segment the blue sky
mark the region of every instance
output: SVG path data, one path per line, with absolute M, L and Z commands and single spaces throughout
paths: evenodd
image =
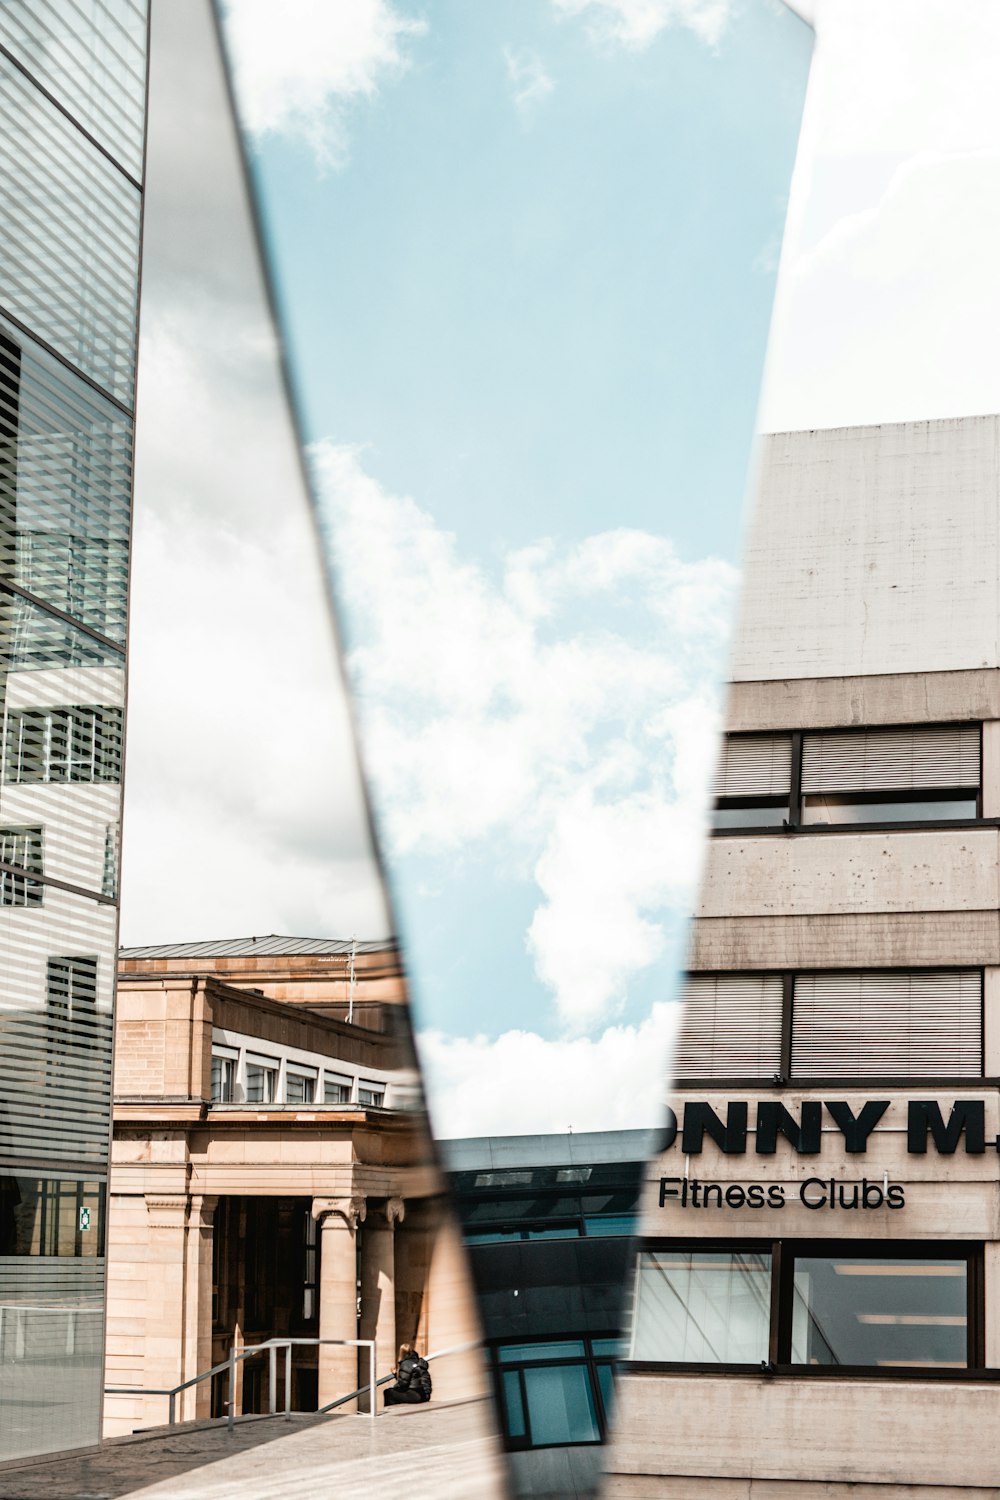
M 520 1067 L 510 1034 L 522 1036 L 526 1070 L 561 1071 L 578 1088 L 623 1040 L 648 1053 L 646 1094 L 602 1117 L 612 1124 L 649 1124 L 655 1109 L 701 843 L 701 820 L 740 544 L 740 523 L 778 255 L 813 34 L 774 0 L 507 0 L 503 2 L 354 0 L 310 10 L 316 47 L 284 47 L 259 0 L 231 4 L 238 98 L 253 135 L 253 163 L 289 354 L 333 558 L 365 753 L 414 986 L 432 1094 L 458 1072 L 473 1080 L 504 1045 L 507 1071 Z M 454 1129 L 497 1128 L 499 1121 L 454 1109 Z

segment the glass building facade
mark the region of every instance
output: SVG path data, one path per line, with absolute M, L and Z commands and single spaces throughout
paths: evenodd
M 0 1104 L 0 1461 L 98 1441 L 103 1379 L 104 1251 L 109 1150 L 133 423 L 147 48 L 147 0 L 6 0 L 0 11 L 0 857 L 0 1056 L 6 1085 Z

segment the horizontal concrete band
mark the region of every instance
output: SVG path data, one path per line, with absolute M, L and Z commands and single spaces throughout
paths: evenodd
M 688 968 L 693 971 L 887 967 L 990 966 L 1000 965 L 1000 912 L 989 909 L 939 912 L 873 912 L 831 915 L 702 917 L 693 922 Z
M 779 1481 L 794 1487 L 794 1495 L 837 1495 L 841 1485 L 871 1485 L 875 1494 L 952 1495 L 996 1495 L 996 1444 L 983 1438 L 1000 1421 L 1000 1384 L 827 1379 L 700 1377 L 626 1374 L 619 1378 L 619 1437 L 608 1451 L 607 1470 L 612 1475 L 637 1475 L 645 1484 L 656 1475 L 656 1496 L 669 1494 L 659 1476 L 685 1477 L 684 1500 L 724 1495 L 761 1497 L 768 1491 L 744 1486 Z M 737 1481 L 735 1489 L 701 1488 L 703 1482 Z M 642 1495 L 643 1489 L 609 1488 L 607 1494 Z
M 731 682 L 728 688 L 725 719 L 727 731 L 732 732 L 957 721 L 991 720 L 1000 718 L 1000 670 L 992 667 L 964 670 L 884 675 L 831 677 Z
M 702 1476 L 638 1475 L 609 1475 L 601 1492 L 606 1500 L 841 1500 L 928 1500 L 1000 1500 L 1000 1488 L 989 1488 L 948 1485 L 851 1484 L 845 1485 L 820 1481 L 813 1483 L 763 1479 L 715 1479 Z

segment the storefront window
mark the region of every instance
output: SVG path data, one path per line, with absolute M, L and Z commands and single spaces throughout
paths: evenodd
M 638 1361 L 757 1364 L 768 1357 L 770 1306 L 771 1255 L 761 1251 L 707 1252 L 695 1249 L 648 1251 L 640 1255 L 632 1357 Z
M 795 1364 L 964 1368 L 968 1364 L 967 1267 L 966 1259 L 848 1259 L 841 1256 L 808 1256 L 795 1259 L 791 1359 Z
M 559 1446 L 601 1443 L 613 1390 L 612 1362 L 619 1345 L 616 1339 L 577 1339 L 498 1346 L 495 1351 L 503 1397 L 505 1437 L 512 1448 Z

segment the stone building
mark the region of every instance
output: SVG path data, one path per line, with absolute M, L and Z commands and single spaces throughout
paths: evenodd
M 771 435 L 766 439 L 736 638 L 715 818 L 694 929 L 668 1147 L 652 1165 L 645 1193 L 632 1344 L 620 1383 L 621 1419 L 610 1460 L 609 1495 L 728 1500 L 759 1493 L 771 1500 L 980 1497 L 997 1492 L 991 1432 L 1000 1412 L 1000 424 L 998 416 Z
M 137 1392 L 107 1395 L 105 1430 L 109 1436 L 165 1420 L 166 1398 L 140 1392 L 179 1384 L 226 1358 L 230 1348 L 276 1337 L 376 1340 L 378 1373 L 388 1374 L 401 1340 L 432 1354 L 476 1338 L 475 1314 L 459 1239 L 446 1211 L 441 1180 L 434 1165 L 406 1021 L 405 993 L 395 950 L 368 944 L 350 976 L 351 944 L 260 937 L 240 942 L 123 950 L 120 954 L 110 1215 L 107 1385 Z M 352 1347 L 312 1346 L 294 1352 L 292 1405 L 310 1411 L 354 1390 L 369 1377 L 365 1356 Z M 435 1365 L 435 1394 L 475 1393 L 485 1386 L 477 1352 Z M 268 1410 L 268 1361 L 263 1359 L 238 1366 L 237 1411 Z M 224 1413 L 226 1376 L 186 1392 L 177 1411 L 183 1419 Z

